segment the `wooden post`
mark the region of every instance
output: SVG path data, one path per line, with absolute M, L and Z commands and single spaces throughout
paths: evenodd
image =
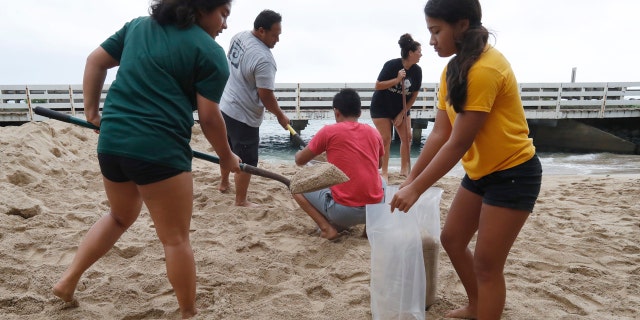
M 604 92 L 601 107 L 599 115 L 599 118 L 604 118 L 604 117 L 606 106 L 608 91 L 608 83 L 606 83 L 604 87 Z
M 29 121 L 33 121 L 33 112 L 31 104 L 31 100 L 30 96 L 29 87 L 27 86 L 25 86 L 26 97 L 29 117 Z
M 296 94 L 297 92 L 296 99 L 296 110 L 297 118 L 300 118 L 300 100 L 301 102 L 300 93 L 300 83 L 297 83 L 297 89 Z M 300 131 L 294 126 L 293 126 L 299 134 Z M 305 126 L 306 128 L 306 125 Z

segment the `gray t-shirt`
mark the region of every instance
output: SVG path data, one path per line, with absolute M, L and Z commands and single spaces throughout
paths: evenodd
M 259 127 L 264 117 L 264 106 L 259 98 L 257 88 L 275 90 L 275 76 L 277 69 L 276 63 L 270 49 L 259 39 L 253 35 L 251 31 L 244 31 L 237 34 L 232 38 L 227 56 L 229 64 L 230 76 L 223 93 L 220 103 L 221 110 L 230 117 L 253 127 Z

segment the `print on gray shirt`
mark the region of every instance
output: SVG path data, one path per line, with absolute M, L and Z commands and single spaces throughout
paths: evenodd
M 243 31 L 231 38 L 230 47 L 227 57 L 229 62 L 230 75 L 220 102 L 220 110 L 230 117 L 253 127 L 259 127 L 264 117 L 264 106 L 258 96 L 258 88 L 275 90 L 275 76 L 277 69 L 275 60 L 269 48 L 249 31 Z

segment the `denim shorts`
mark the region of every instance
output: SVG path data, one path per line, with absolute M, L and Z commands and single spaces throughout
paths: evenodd
M 257 166 L 258 162 L 258 151 L 260 138 L 259 137 L 259 128 L 250 126 L 244 123 L 234 119 L 222 113 L 225 122 L 227 133 L 228 142 L 233 153 L 240 157 L 241 161 L 246 164 L 253 166 Z
M 99 153 L 98 158 L 102 175 L 108 180 L 119 183 L 123 182 L 132 181 L 138 185 L 144 185 L 164 180 L 177 175 L 183 172 L 182 170 L 145 161 L 114 155 Z
M 483 197 L 483 203 L 490 205 L 525 211 L 532 212 L 541 188 L 542 172 L 542 167 L 538 157 L 535 154 L 533 158 L 523 163 L 512 168 L 492 173 L 477 180 L 471 180 L 466 173 L 460 185 L 466 189 Z

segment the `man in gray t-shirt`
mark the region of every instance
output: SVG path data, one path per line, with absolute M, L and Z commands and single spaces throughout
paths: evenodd
M 255 18 L 253 30 L 240 32 L 231 39 L 228 56 L 230 75 L 219 104 L 225 121 L 229 143 L 234 153 L 240 157 L 243 163 L 256 166 L 258 162 L 259 128 L 263 120 L 265 109 L 274 114 L 277 118 L 280 125 L 286 130 L 290 119 L 283 113 L 278 104 L 274 93 L 275 85 L 275 76 L 277 69 L 271 50 L 279 40 L 281 32 L 281 15 L 271 10 L 264 10 Z M 248 201 L 247 193 L 251 175 L 243 172 L 237 172 L 234 176 L 236 190 L 235 205 L 251 207 L 257 205 Z M 221 169 L 221 180 L 218 189 L 222 192 L 226 192 L 229 188 L 229 178 L 230 172 Z

